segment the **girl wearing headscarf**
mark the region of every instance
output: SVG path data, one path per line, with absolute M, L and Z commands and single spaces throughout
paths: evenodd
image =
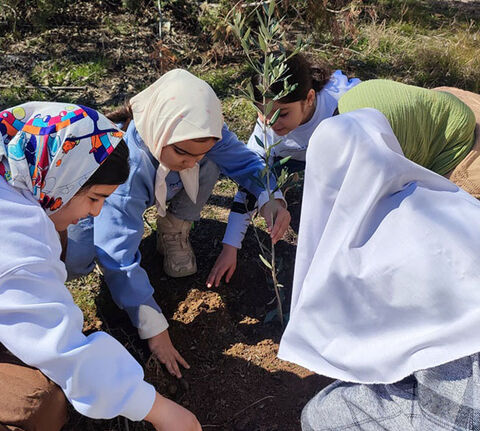
M 274 102 L 270 117 L 279 109 L 280 113 L 274 125 L 267 128 L 267 141 L 265 147 L 272 147 L 269 163 L 276 170 L 287 169 L 290 174 L 305 170 L 305 156 L 310 138 L 314 131 L 321 121 L 334 115 L 340 97 L 361 82 L 358 78 L 349 78 L 338 69 L 333 73 L 327 68 L 310 64 L 304 55 L 297 53 L 286 60 L 288 84 L 296 86 L 294 90 L 279 100 Z M 223 248 L 214 265 L 207 279 L 207 287 L 218 286 L 223 276 L 228 284 L 235 271 L 237 263 L 237 255 L 251 220 L 256 211 L 256 198 L 244 189 L 240 188 L 234 198 L 223 240 Z M 258 144 L 257 139 L 263 140 L 262 118 L 260 115 L 246 146 L 265 158 L 266 149 Z M 256 86 L 262 82 L 262 76 L 256 73 L 251 80 L 257 105 L 260 109 L 264 98 Z M 278 95 L 284 90 L 284 80 L 280 80 L 272 85 L 271 92 Z M 290 157 L 286 164 L 279 166 L 281 160 L 286 157 Z
M 0 227 L 2 240 L 0 244 L 0 416 L 0 430 L 60 430 L 67 418 L 67 399 L 81 414 L 94 418 L 112 418 L 120 414 L 132 420 L 148 419 L 158 430 L 199 430 L 200 426 L 191 413 L 157 394 L 152 386 L 144 381 L 142 368 L 119 342 L 104 332 L 96 332 L 86 336 L 82 333 L 83 316 L 64 284 L 67 274 L 61 255 L 60 232 L 85 217 L 98 215 L 106 198 L 129 177 L 128 149 L 122 139 L 123 133 L 107 118 L 87 107 L 62 103 L 31 102 L 0 112 Z
M 478 109 L 478 95 L 458 89 L 449 87 L 444 87 L 432 90 L 388 80 L 377 79 L 363 82 L 352 90 L 341 97 L 338 104 L 338 113 L 344 113 L 363 108 L 373 108 L 383 113 L 388 120 L 391 127 L 401 146 L 403 152 L 407 158 L 441 175 L 447 175 L 462 162 L 471 151 L 475 141 L 475 134 L 476 122 L 475 115 L 471 108 Z M 471 194 L 480 196 L 480 190 L 467 189 Z
M 387 118 L 379 111 L 367 108 L 333 117 L 322 122 L 313 135 L 307 153 L 305 181 L 289 324 L 280 342 L 279 357 L 302 365 L 317 373 L 339 380 L 323 390 L 307 404 L 302 413 L 302 431 L 321 430 L 470 430 L 479 428 L 480 324 L 480 202 L 445 178 L 407 159 Z
M 168 324 L 153 296 L 153 290 L 146 272 L 140 265 L 139 247 L 144 229 L 143 214 L 145 209 L 155 204 L 159 215 L 157 222 L 157 247 L 164 256 L 164 271 L 171 276 L 184 276 L 196 272 L 195 256 L 188 240 L 188 234 L 192 221 L 200 219 L 200 212 L 211 193 L 220 171 L 253 193 L 259 201 L 262 214 L 270 227 L 273 215 L 275 223 L 271 228 L 271 236 L 275 242 L 281 238 L 291 219 L 282 197 L 269 201 L 269 193 L 260 187 L 252 177 L 257 177 L 264 165 L 262 159 L 254 152 L 250 150 L 224 125 L 220 101 L 208 84 L 184 70 L 177 69 L 164 74 L 160 79 L 130 100 L 127 109 L 109 117 L 120 124 L 126 132 L 124 138 L 130 150 L 131 173 L 128 179 L 106 202 L 101 215 L 94 219 L 88 219 L 69 229 L 66 259 L 67 268 L 72 276 L 90 272 L 97 261 L 102 268 L 105 280 L 116 303 L 127 312 L 142 339 L 148 339 L 149 347 L 165 365 L 171 374 L 181 377 L 179 364 L 188 367 L 187 363 L 173 346 L 167 330 Z

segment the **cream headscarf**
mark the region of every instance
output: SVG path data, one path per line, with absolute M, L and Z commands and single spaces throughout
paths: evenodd
M 212 137 L 220 139 L 222 135 L 223 119 L 220 102 L 212 88 L 205 82 L 184 70 L 176 69 L 165 74 L 153 84 L 131 99 L 131 105 L 136 128 L 140 136 L 153 155 L 159 162 L 155 183 L 155 194 L 158 214 L 163 217 L 166 212 L 166 199 L 167 191 L 165 179 L 170 170 L 160 162 L 161 151 L 164 146 L 185 140 Z M 196 202 L 199 185 L 199 165 L 197 164 L 192 168 L 183 170 L 179 172 L 186 192 L 192 201 Z

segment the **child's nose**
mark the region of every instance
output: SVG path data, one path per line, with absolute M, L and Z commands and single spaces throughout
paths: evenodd
M 90 215 L 94 217 L 98 216 L 100 214 L 103 204 L 102 202 L 101 204 L 97 204 L 92 207 L 90 211 Z
M 185 167 L 188 168 L 193 168 L 195 165 L 197 160 L 195 159 L 197 158 L 189 158 L 189 159 L 185 161 Z

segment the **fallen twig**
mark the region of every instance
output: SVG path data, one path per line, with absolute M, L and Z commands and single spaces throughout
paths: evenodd
M 273 398 L 276 396 L 270 395 L 262 398 L 252 403 L 239 411 L 233 415 L 231 419 L 222 424 L 209 424 L 201 425 L 202 429 L 209 428 L 219 428 L 223 427 L 234 420 L 235 418 L 243 413 L 250 408 L 258 404 L 267 399 Z
M 273 394 L 268 396 L 266 396 L 254 402 L 241 410 L 233 415 L 232 418 L 233 419 L 235 418 L 244 412 L 248 409 L 263 401 L 267 399 L 274 398 Z

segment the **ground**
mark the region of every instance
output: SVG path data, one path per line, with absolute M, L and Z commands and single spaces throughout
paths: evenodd
M 307 400 L 328 383 L 328 379 L 276 358 L 282 327 L 269 313 L 275 309 L 274 294 L 258 256 L 259 250 L 251 227 L 241 250 L 235 275 L 229 284 L 211 289 L 205 287 L 206 277 L 220 251 L 229 207 L 237 186 L 223 177 L 218 183 L 191 235 L 200 271 L 193 276 L 181 279 L 168 278 L 162 271 L 162 259 L 156 251 L 155 210 L 150 208 L 145 215 L 145 234 L 141 246 L 142 262 L 155 289 L 155 296 L 170 322 L 170 333 L 175 345 L 191 366 L 180 382 L 170 376 L 151 358 L 145 343 L 139 340 L 126 315 L 114 305 L 99 272 L 69 283 L 69 288 L 85 315 L 85 333 L 103 329 L 116 337 L 145 366 L 147 379 L 162 393 L 193 411 L 205 429 L 256 431 L 298 431 L 300 412 Z M 115 0 L 80 0 L 32 26 L 31 16 L 17 19 L 14 28 L 1 25 L 0 42 L 0 109 L 30 100 L 60 100 L 86 104 L 108 112 L 151 83 L 163 72 L 173 67 L 185 67 L 209 82 L 222 100 L 227 123 L 243 139 L 247 138 L 254 120 L 254 110 L 238 97 L 238 86 L 247 72 L 244 59 L 222 20 L 216 15 L 228 1 L 205 2 L 196 10 L 189 1 L 163 0 L 162 41 L 159 40 L 159 15 L 156 2 L 142 1 L 139 11 L 131 12 Z M 335 29 L 320 27 L 308 51 L 315 59 L 364 79 L 383 77 L 424 86 L 453 85 L 480 92 L 480 59 L 478 52 L 480 1 L 390 1 L 378 2 L 331 2 L 337 19 Z M 285 286 L 285 309 L 289 304 L 302 193 L 301 183 L 287 195 L 292 216 L 292 227 L 278 247 L 281 264 L 280 280 Z M 97 421 L 84 418 L 72 411 L 66 430 L 114 431 L 151 429 L 145 424 L 136 424 L 120 419 Z M 300 26 L 290 3 L 291 33 L 295 37 Z M 259 222 L 260 238 L 267 239 Z

